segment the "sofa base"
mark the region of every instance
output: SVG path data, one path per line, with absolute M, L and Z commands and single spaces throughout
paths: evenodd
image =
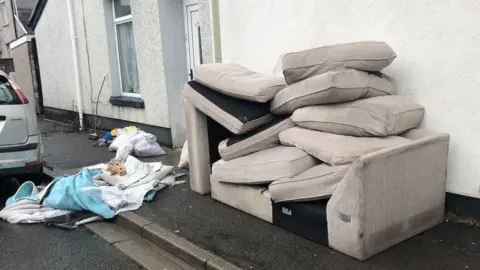
M 317 243 L 328 246 L 328 235 L 326 211 L 326 206 L 329 199 L 307 202 L 288 202 L 276 203 L 272 201 L 267 186 L 245 185 L 240 185 L 221 182 L 211 179 L 211 194 L 213 199 L 254 216 Z
M 326 208 L 329 199 L 324 199 L 322 200 L 303 202 L 284 202 L 276 203 L 272 202 L 273 206 L 272 210 L 273 212 L 273 224 L 312 241 L 328 247 L 328 239 L 327 217 Z
M 270 223 L 273 223 L 272 206 L 272 202 L 267 186 L 241 185 L 226 183 L 211 179 L 211 194 L 212 198 L 218 201 L 240 210 L 261 219 Z
M 242 185 L 226 183 L 211 179 L 211 195 L 214 200 L 221 202 L 272 224 L 314 242 L 341 252 L 362 261 L 376 254 L 376 252 L 367 256 L 357 256 L 344 250 L 338 249 L 329 244 L 329 236 L 327 222 L 327 209 L 328 199 L 304 202 L 284 202 L 276 203 L 272 201 L 267 186 L 257 185 Z M 419 226 L 411 229 L 409 233 L 395 232 L 399 236 L 394 238 L 393 242 L 385 239 L 377 243 L 382 248 L 379 250 L 384 250 L 413 236 L 423 232 L 443 222 L 438 217 L 437 211 L 442 214 L 442 206 L 434 211 L 431 215 L 423 215 L 423 218 L 418 217 L 416 222 Z

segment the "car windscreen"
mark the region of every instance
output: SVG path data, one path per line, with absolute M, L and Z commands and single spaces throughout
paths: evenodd
M 11 85 L 6 78 L 0 76 L 0 106 L 5 105 L 17 105 L 22 104 L 20 97 L 19 97 L 14 89 Z

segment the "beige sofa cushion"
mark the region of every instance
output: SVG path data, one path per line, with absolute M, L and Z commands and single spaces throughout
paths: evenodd
M 278 138 L 279 133 L 284 130 L 294 126 L 294 124 L 290 118 L 280 117 L 275 117 L 272 121 L 254 130 L 242 135 L 235 135 L 231 138 L 221 141 L 218 147 L 219 153 L 222 159 L 226 161 L 244 156 L 253 153 L 280 145 L 280 142 Z
M 379 138 L 375 137 L 354 137 L 335 134 L 306 129 L 299 127 L 294 127 L 284 131 L 279 134 L 279 138 L 282 144 L 289 146 L 294 146 L 333 166 L 351 163 L 360 156 L 386 148 L 410 142 L 410 140 L 396 136 L 391 136 Z
M 343 178 L 351 165 L 330 166 L 324 163 L 314 167 L 291 178 L 282 179 L 272 182 L 269 186 L 269 191 L 274 202 L 297 201 L 305 201 L 322 199 L 330 197 L 335 190 L 338 184 Z
M 394 86 L 387 78 L 380 74 L 369 73 L 352 69 L 345 69 L 343 70 L 330 71 L 304 80 L 288 86 L 280 91 L 272 100 L 270 109 L 272 113 L 280 115 L 291 114 L 295 109 L 308 106 L 352 101 L 357 99 L 394 94 L 395 90 Z
M 220 160 L 213 164 L 212 169 L 212 175 L 215 180 L 225 182 L 243 184 L 262 184 L 269 183 L 282 178 L 291 177 L 311 168 L 320 162 L 303 151 L 294 147 L 278 146 L 273 148 L 268 149 L 235 159 L 228 161 Z
M 213 199 L 228 205 L 239 210 L 271 223 L 273 222 L 272 200 L 267 186 L 261 185 L 248 185 L 232 184 L 216 180 L 212 175 L 211 177 L 211 195 Z
M 258 102 L 266 102 L 272 99 L 278 91 L 286 86 L 285 79 L 282 77 L 261 74 L 249 70 L 237 64 L 221 63 L 216 63 L 212 64 L 204 64 L 195 68 L 193 72 L 194 80 L 224 94 L 238 98 Z
M 299 126 L 315 130 L 345 135 L 365 137 L 366 136 L 383 136 L 396 135 L 419 126 L 424 117 L 424 109 L 422 106 L 408 98 L 401 96 L 393 95 L 391 96 L 382 96 L 358 100 L 351 102 L 339 104 L 312 106 L 300 108 L 295 111 L 292 116 L 292 120 Z
M 274 118 L 270 113 L 269 108 L 269 104 L 265 103 L 258 103 L 245 100 L 241 100 L 215 91 L 208 87 L 194 81 L 190 81 L 185 85 L 184 92 L 184 97 L 197 109 L 205 114 L 230 131 L 235 134 L 243 134 L 269 122 Z
M 287 83 L 291 84 L 328 71 L 333 70 L 347 68 L 369 71 L 380 71 L 392 63 L 397 55 L 389 45 L 384 42 L 376 41 L 363 41 L 358 42 L 339 44 L 315 48 L 307 50 L 289 53 L 283 56 L 282 61 L 282 67 L 284 76 Z

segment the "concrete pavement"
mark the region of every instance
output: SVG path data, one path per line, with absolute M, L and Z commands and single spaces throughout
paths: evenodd
M 480 231 L 466 226 L 449 221 L 406 241 L 375 256 L 364 262 L 360 262 L 343 254 L 317 244 L 235 209 L 213 200 L 208 196 L 203 196 L 190 190 L 189 185 L 186 185 L 164 190 L 158 194 L 153 202 L 146 204 L 135 212 L 140 215 L 166 229 L 171 231 L 245 269 L 474 269 L 480 265 Z
M 480 232 L 476 229 L 452 222 L 447 222 L 375 256 L 365 262 L 360 262 L 347 256 L 312 242 L 213 200 L 208 196 L 203 196 L 191 191 L 188 183 L 164 190 L 157 194 L 153 202 L 145 204 L 135 213 L 193 243 L 245 269 L 473 269 L 480 265 Z M 93 148 L 84 134 L 66 134 L 52 131 L 46 140 L 47 165 L 52 165 L 55 170 L 77 170 L 81 167 L 106 161 L 114 155 L 105 148 Z M 173 151 L 161 159 L 166 164 L 177 165 L 179 152 Z
M 44 157 L 45 169 L 50 170 L 53 175 L 73 174 L 78 172 L 78 168 L 85 166 L 85 163 L 92 165 L 108 161 L 114 157 L 116 153 L 108 151 L 108 148 L 104 147 L 93 147 L 93 141 L 87 139 L 89 133 L 65 133 L 61 131 L 65 129 L 61 124 L 39 119 L 38 124 L 42 135 L 44 146 Z

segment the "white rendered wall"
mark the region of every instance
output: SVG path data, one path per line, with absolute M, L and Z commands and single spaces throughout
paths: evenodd
M 359 1 L 349 0 L 220 0 L 220 13 L 223 62 L 235 62 L 259 72 L 271 73 L 279 56 L 283 53 L 329 44 L 362 40 L 380 40 L 388 42 L 398 54 L 398 59 L 384 72 L 394 78 L 399 94 L 411 96 L 426 107 L 426 116 L 423 124 L 425 128 L 446 132 L 451 135 L 447 187 L 449 192 L 480 198 L 479 188 L 480 184 L 480 0 L 363 0 Z
M 170 127 L 168 111 L 168 103 L 162 47 L 162 42 L 158 4 L 157 0 L 132 1 L 132 12 L 137 61 L 140 84 L 140 94 L 145 103 L 145 109 L 141 109 L 113 106 L 109 103 L 109 97 L 120 94 L 118 79 L 111 70 L 119 68 L 111 63 L 107 38 L 114 37 L 113 26 L 113 21 L 106 20 L 106 16 L 112 7 L 111 0 L 83 0 L 83 7 L 80 1 L 74 1 L 75 20 L 77 32 L 84 104 L 84 113 L 94 114 L 90 97 L 96 99 L 104 73 L 109 72 L 100 100 L 104 105 L 99 105 L 98 112 L 100 116 L 136 122 L 163 127 Z M 72 111 L 75 103 L 75 88 L 71 39 L 68 24 L 68 17 L 66 1 L 48 1 L 35 30 L 37 43 L 44 101 L 45 106 Z

